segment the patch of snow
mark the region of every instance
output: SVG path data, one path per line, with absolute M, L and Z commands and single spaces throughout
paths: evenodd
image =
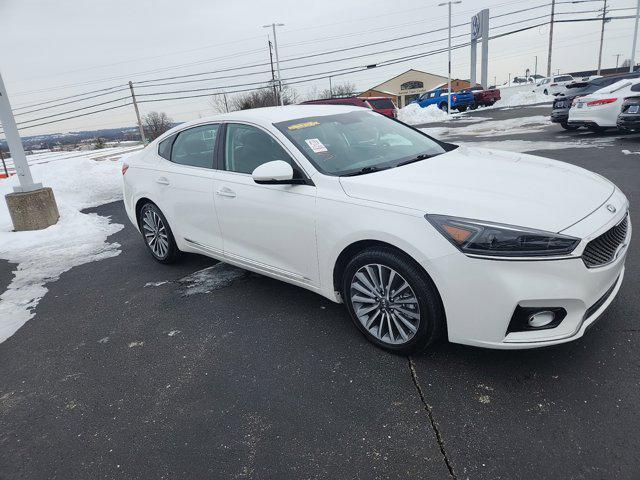
M 157 282 L 148 282 L 143 286 L 146 287 L 156 287 L 169 283 L 169 281 L 159 281 Z
M 179 330 L 170 330 L 172 331 L 168 332 L 168 336 L 172 337 L 182 332 Z
M 511 107 L 529 105 L 543 103 L 548 104 L 552 102 L 554 98 L 553 96 L 545 95 L 541 93 L 532 91 L 520 91 L 504 97 L 501 90 L 501 99 L 492 106 L 486 108 L 494 108 Z
M 121 162 L 91 160 L 86 156 L 70 158 L 65 161 L 36 164 L 31 168 L 34 179 L 53 189 L 60 215 L 58 223 L 44 230 L 25 232 L 13 232 L 11 219 L 5 202 L 0 202 L 0 257 L 18 265 L 11 283 L 0 297 L 0 342 L 6 340 L 35 315 L 35 307 L 48 290 L 44 285 L 58 279 L 61 274 L 76 266 L 116 256 L 120 253 L 119 244 L 106 242 L 107 237 L 122 229 L 123 225 L 111 223 L 110 219 L 99 215 L 83 213 L 79 210 L 121 199 Z M 18 184 L 18 178 L 14 176 L 0 181 L 0 197 L 13 192 L 12 187 Z
M 401 108 L 398 112 L 398 119 L 403 122 L 412 125 L 428 123 L 445 121 L 449 118 L 446 112 L 442 111 L 436 105 L 430 105 L 426 107 L 420 107 L 417 103 L 413 103 Z
M 188 296 L 196 294 L 204 294 L 230 285 L 236 280 L 248 274 L 247 271 L 230 265 L 225 263 L 220 262 L 213 266 L 197 271 L 192 274 L 178 280 L 182 287 L 182 296 Z
M 537 141 L 525 140 L 512 140 L 492 141 L 470 142 L 456 142 L 457 144 L 469 147 L 476 147 L 524 153 L 539 150 L 554 150 L 576 148 L 602 148 L 611 143 L 613 139 L 596 139 L 589 141 L 580 140 L 573 142 Z
M 130 342 L 128 345 L 129 348 L 141 347 L 144 346 L 144 341 L 133 341 L 135 342 Z
M 98 343 L 104 344 L 108 343 L 109 339 L 109 337 L 107 336 L 105 337 L 104 337 L 99 340 L 98 339 Z
M 548 116 L 529 116 L 502 120 L 488 121 L 476 123 L 462 127 L 454 127 L 448 128 L 444 127 L 440 127 L 436 134 L 432 133 L 435 129 L 421 129 L 427 133 L 436 136 L 458 136 L 493 137 L 499 135 L 519 135 L 529 133 L 534 133 L 551 124 L 550 120 Z
M 625 155 L 640 155 L 640 151 L 633 151 L 633 152 L 629 150 L 625 149 L 621 150 L 621 152 Z

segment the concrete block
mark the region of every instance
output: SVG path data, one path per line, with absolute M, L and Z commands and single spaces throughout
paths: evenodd
M 56 223 L 59 218 L 59 213 L 52 189 L 47 187 L 32 191 L 26 192 L 6 194 L 5 198 L 13 224 L 15 231 L 21 231 L 38 230 L 46 228 Z

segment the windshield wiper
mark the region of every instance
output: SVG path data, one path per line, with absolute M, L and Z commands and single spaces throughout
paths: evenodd
M 357 171 L 341 175 L 342 176 L 354 176 L 371 173 L 374 172 L 386 169 L 387 168 L 381 168 L 374 166 L 367 166 Z
M 405 165 L 412 163 L 430 158 L 433 155 L 431 155 L 424 153 L 416 156 L 412 158 L 398 163 L 396 166 L 397 167 Z

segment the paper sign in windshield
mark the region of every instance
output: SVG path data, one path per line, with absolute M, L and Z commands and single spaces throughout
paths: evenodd
M 320 140 L 316 138 L 311 138 L 313 139 L 306 139 L 305 141 L 311 150 L 315 153 L 323 153 L 328 151 L 326 147 L 322 144 Z

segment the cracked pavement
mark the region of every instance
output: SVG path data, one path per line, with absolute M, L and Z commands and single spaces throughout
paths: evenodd
M 640 472 L 640 338 L 637 321 L 640 317 L 638 235 L 633 238 L 627 262 L 626 277 L 617 299 L 583 339 L 565 345 L 530 351 L 493 351 L 441 343 L 425 354 L 408 359 L 388 354 L 371 346 L 352 325 L 343 307 L 301 289 L 256 274 L 242 275 L 226 269 L 220 282 L 198 283 L 202 271 L 217 262 L 191 254 L 172 267 L 158 264 L 151 259 L 118 202 L 91 210 L 126 226 L 108 240 L 122 244 L 120 256 L 72 268 L 52 284 L 36 310 L 36 316 L 0 347 L 0 479 L 168 478 L 441 479 L 521 479 L 538 478 L 589 479 L 637 479 Z M 640 151 L 640 136 L 576 134 L 582 140 L 597 139 L 598 147 L 539 151 L 541 155 L 575 163 L 605 175 L 621 187 L 632 202 L 632 217 L 640 201 L 640 156 L 623 154 L 621 150 Z M 571 135 L 552 125 L 508 139 L 563 142 Z M 478 112 L 473 114 L 498 120 L 547 112 L 539 107 Z M 0 261 L 0 290 L 6 289 L 15 265 Z M 450 138 L 473 142 L 473 137 L 452 133 Z

